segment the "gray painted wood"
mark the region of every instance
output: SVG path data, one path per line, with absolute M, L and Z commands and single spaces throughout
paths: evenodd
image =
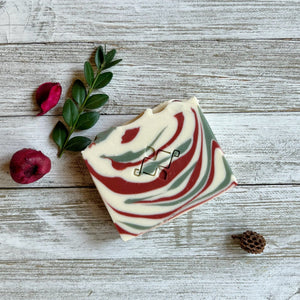
M 277 184 L 300 183 L 300 174 L 299 169 L 300 155 L 296 145 L 300 144 L 300 113 L 283 113 L 253 114 L 237 113 L 235 114 L 205 114 L 240 184 Z M 0 170 L 0 187 L 21 187 L 8 176 L 8 167 L 10 159 L 13 153 L 21 148 L 33 148 L 42 151 L 52 159 L 52 171 L 41 180 L 31 185 L 38 187 L 92 186 L 93 184 L 80 153 L 68 153 L 61 159 L 56 159 L 57 148 L 50 136 L 52 130 L 59 118 L 43 116 L 45 117 L 9 117 L 0 119 L 1 132 L 6 140 L 1 147 L 0 156 L 3 166 Z M 100 132 L 112 126 L 119 125 L 133 118 L 133 116 L 103 115 L 95 127 L 89 130 L 86 135 L 92 139 Z
M 103 90 L 110 96 L 110 102 L 104 109 L 105 114 L 138 114 L 147 108 L 173 98 L 178 99 L 196 96 L 200 99 L 202 108 L 207 112 L 255 112 L 278 111 L 300 111 L 300 93 L 299 84 L 300 76 L 299 67 L 300 41 L 226 41 L 221 41 L 149 42 L 145 43 L 137 42 L 125 42 L 107 45 L 108 50 L 114 47 L 118 50 L 118 57 L 123 59 L 121 64 L 113 68 L 114 77 L 111 84 Z M 33 96 L 38 86 L 47 81 L 60 82 L 63 88 L 62 100 L 70 96 L 70 86 L 75 79 L 79 78 L 83 79 L 83 62 L 91 58 L 94 50 L 98 44 L 90 43 L 76 44 L 57 44 L 9 45 L 0 47 L 1 66 L 0 71 L 0 115 L 8 116 L 23 115 L 35 115 L 39 111 Z M 63 100 L 57 107 L 48 114 L 61 114 Z
M 0 267 L 1 287 L 0 294 L 10 299 L 28 298 L 33 299 L 86 299 L 89 295 L 93 300 L 105 297 L 109 299 L 150 299 L 171 297 L 175 299 L 195 299 L 199 297 L 206 299 L 296 299 L 300 282 L 299 231 L 299 203 L 300 187 L 264 186 L 254 187 L 238 187 L 157 229 L 126 243 L 120 239 L 96 190 L 90 188 L 2 190 L 0 209 L 1 218 L 0 247 L 1 256 Z M 267 245 L 263 254 L 256 256 L 248 254 L 240 249 L 236 241 L 231 239 L 231 234 L 254 228 L 265 235 Z
M 5 292 L 3 299 L 123 299 L 127 300 L 136 299 L 203 299 L 290 299 L 295 300 L 299 299 L 299 268 L 295 268 L 295 259 L 291 257 L 270 258 L 266 257 L 222 258 L 218 259 L 198 254 L 190 257 L 160 258 L 151 259 L 143 258 L 105 260 L 52 260 L 8 261 L 0 262 L 0 274 Z
M 85 1 L 61 0 L 41 1 L 37 0 L 9 1 L 0 1 L 0 12 L 1 16 L 0 23 L 0 42 L 4 43 L 25 42 L 49 42 L 84 41 L 110 41 L 114 40 L 131 41 L 187 40 L 237 38 L 253 39 L 272 38 L 299 38 L 299 3 L 295 1 L 225 1 L 189 1 L 127 0 L 121 2 L 117 0 L 101 1 L 93 0 Z
M 136 259 L 189 258 L 193 256 L 242 260 L 252 256 L 239 248 L 237 241 L 231 239 L 231 234 L 237 234 L 249 229 L 254 229 L 263 234 L 267 240 L 268 244 L 263 254 L 256 257 L 273 258 L 294 257 L 296 266 L 300 263 L 299 250 L 300 238 L 299 234 L 300 208 L 299 198 L 300 194 L 300 186 L 239 186 L 154 230 L 127 242 L 121 240 L 95 187 L 85 188 L 2 189 L 0 206 L 1 220 L 0 243 L 1 260 L 60 259 Z
M 14 1 L 0 0 L 0 246 L 0 299 L 233 299 L 299 299 L 300 292 L 299 173 L 300 124 L 299 55 L 299 1 L 190 1 L 127 0 L 123 1 L 34 0 Z M 113 125 L 119 125 L 145 109 L 172 98 L 183 99 L 193 95 L 197 96 L 239 182 L 240 186 L 147 234 L 125 243 L 120 239 L 79 155 L 70 153 L 58 161 L 55 146 L 49 136 L 62 110 L 63 101 L 45 117 L 35 117 L 38 111 L 33 96 L 38 85 L 47 81 L 59 81 L 63 87 L 63 99 L 70 94 L 70 86 L 74 79 L 83 77 L 82 66 L 100 43 L 106 43 L 109 50 L 114 46 L 123 62 L 114 69 L 114 79 L 105 90 L 110 96 L 110 104 L 103 108 L 100 122 L 85 134 L 92 137 L 98 132 Z M 31 147 L 41 150 L 52 159 L 52 171 L 38 182 L 27 186 L 17 185 L 9 177 L 8 164 L 12 153 L 24 147 Z M 242 251 L 230 235 L 253 229 L 265 235 L 268 244 L 263 254 L 255 256 Z

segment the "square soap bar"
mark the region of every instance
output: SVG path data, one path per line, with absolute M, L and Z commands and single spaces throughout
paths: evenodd
M 121 126 L 111 128 L 99 134 L 91 145 L 82 152 L 83 157 L 94 182 L 102 198 L 121 237 L 125 241 L 142 234 L 178 216 L 219 195 L 236 184 L 236 180 L 210 127 L 201 110 L 197 99 L 194 97 L 186 101 L 171 100 L 163 103 L 152 109 L 148 109 L 141 115 Z

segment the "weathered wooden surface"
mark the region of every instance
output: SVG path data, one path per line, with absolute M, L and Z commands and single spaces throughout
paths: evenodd
M 1 220 L 0 245 L 1 258 L 0 265 L 1 288 L 0 293 L 13 299 L 30 298 L 86 299 L 89 295 L 94 300 L 105 296 L 109 299 L 139 299 L 143 297 L 150 299 L 158 298 L 195 299 L 254 299 L 254 295 L 260 299 L 296 299 L 300 281 L 299 264 L 299 202 L 295 201 L 299 195 L 300 187 L 254 187 L 238 187 L 232 191 L 145 235 L 126 243 L 119 238 L 106 210 L 94 188 L 5 190 L 0 205 Z M 264 233 L 268 243 L 263 255 L 253 256 L 241 251 L 230 235 L 253 227 Z
M 0 41 L 4 43 L 23 42 L 38 42 L 96 41 L 100 40 L 104 41 L 119 40 L 125 41 L 156 40 L 181 40 L 179 41 L 206 39 L 243 38 L 249 39 L 274 38 L 299 38 L 299 3 L 295 1 L 225 1 L 185 1 L 133 0 L 121 1 L 117 0 L 101 1 L 93 0 L 85 1 L 61 0 L 41 1 L 37 0 L 9 1 L 1 0 L 0 5 L 0 26 L 1 30 Z
M 208 120 L 230 164 L 240 184 L 279 184 L 300 183 L 300 153 L 295 145 L 300 145 L 300 113 L 284 113 L 250 114 L 240 113 L 238 114 L 206 114 Z M 3 163 L 0 173 L 1 180 L 0 187 L 21 187 L 8 176 L 9 169 L 8 167 L 11 154 L 20 149 L 20 147 L 33 148 L 41 150 L 52 159 L 52 171 L 41 180 L 31 186 L 42 187 L 91 186 L 93 184 L 83 160 L 80 154 L 68 153 L 61 159 L 56 159 L 57 149 L 50 136 L 52 130 L 59 118 L 45 117 L 20 117 L 16 118 L 10 117 L 0 119 L 0 125 L 2 133 L 6 138 L 1 148 L 0 158 Z M 113 126 L 119 125 L 133 118 L 132 116 L 103 115 L 95 127 L 89 130 L 86 134 L 91 138 L 101 131 Z
M 288 299 L 295 300 L 299 299 L 299 269 L 295 268 L 295 262 L 293 257 L 273 258 L 257 257 L 236 258 L 232 259 L 204 257 L 200 254 L 185 258 L 156 258 L 101 260 L 34 260 L 18 262 L 12 261 L 0 261 L 0 275 L 2 279 L 1 283 L 5 290 L 6 299 L 114 299 L 136 300 L 143 299 L 199 299 Z M 282 278 L 290 278 L 283 283 Z M 15 274 L 13 281 L 11 278 L 11 274 Z M 251 296 L 257 294 L 257 298 Z
M 226 41 L 146 42 L 125 42 L 107 45 L 108 50 L 114 47 L 118 50 L 118 56 L 124 61 L 113 69 L 114 77 L 110 85 L 103 90 L 110 95 L 110 104 L 104 108 L 104 113 L 111 114 L 138 114 L 146 108 L 173 98 L 186 98 L 192 96 L 198 97 L 205 112 L 256 112 L 279 111 L 300 111 L 300 90 L 299 86 L 300 76 L 299 66 L 300 58 L 300 41 L 267 40 L 263 41 Z M 99 43 L 69 44 L 60 43 L 56 44 L 9 45 L 0 47 L 1 66 L 0 71 L 0 104 L 2 108 L 0 114 L 5 116 L 28 115 L 35 115 L 39 111 L 34 99 L 34 92 L 40 84 L 46 81 L 59 81 L 62 85 L 64 92 L 62 98 L 69 95 L 71 83 L 79 77 L 83 80 L 83 64 L 85 60 L 91 59 L 91 53 Z M 61 114 L 62 102 L 48 114 Z
M 2 285 L 5 289 L 6 299 L 74 299 L 154 299 L 199 299 L 290 299 L 295 300 L 299 299 L 299 269 L 295 268 L 295 262 L 293 257 L 270 258 L 266 257 L 220 258 L 203 257 L 199 250 L 199 254 L 184 258 L 180 257 L 172 258 L 155 258 L 102 260 L 25 260 L 21 262 L 11 261 L 0 262 L 0 275 L 2 279 Z M 284 283 L 282 282 L 283 278 L 289 278 Z M 12 281 L 11 274 L 15 274 Z M 257 294 L 257 298 L 251 296 Z
M 0 299 L 233 299 L 300 299 L 300 206 L 300 119 L 299 58 L 300 6 L 298 1 L 179 1 L 133 0 L 117 1 L 38 0 L 10 1 L 0 0 L 0 255 Z M 90 59 L 96 46 L 106 42 L 108 49 L 116 48 L 123 61 L 114 70 L 114 79 L 105 90 L 110 96 L 110 102 L 102 111 L 101 121 L 84 135 L 92 137 L 100 131 L 128 120 L 145 109 L 171 98 L 182 99 L 197 95 L 208 120 L 239 182 L 240 186 L 143 236 L 125 243 L 120 239 L 94 186 L 79 154 L 66 154 L 60 161 L 56 157 L 56 148 L 49 136 L 62 111 L 63 101 L 45 117 L 35 117 L 38 111 L 33 94 L 40 83 L 57 80 L 63 87 L 63 99 L 70 94 L 70 84 L 77 78 L 83 79 L 83 62 Z M 41 150 L 52 159 L 52 171 L 38 182 L 25 186 L 14 183 L 9 175 L 9 161 L 13 153 L 25 146 Z M 230 235 L 253 229 L 265 235 L 268 244 L 263 254 L 255 256 L 242 251 Z
M 299 230 L 300 217 L 299 213 L 300 203 L 296 200 L 300 192 L 300 186 L 272 186 L 240 186 L 225 194 L 200 206 L 196 209 L 144 235 L 125 243 L 120 238 L 95 188 L 51 188 L 37 189 L 31 188 L 22 190 L 10 189 L 3 189 L 1 198 L 0 211 L 1 215 L 0 250 L 2 260 L 27 259 L 107 259 L 162 258 L 189 258 L 196 255 L 207 257 L 242 260 L 252 256 L 239 249 L 237 242 L 231 239 L 231 234 L 235 234 L 253 227 L 259 232 L 263 232 L 268 242 L 263 256 L 272 258 L 288 256 L 295 257 L 295 264 L 299 263 L 299 245 L 300 241 Z

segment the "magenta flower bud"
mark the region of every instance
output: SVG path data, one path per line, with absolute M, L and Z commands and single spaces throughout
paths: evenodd
M 61 95 L 62 89 L 61 85 L 58 83 L 47 82 L 39 86 L 36 93 L 36 100 L 41 109 L 41 112 L 37 115 L 39 116 L 43 115 L 47 112 L 57 104 L 59 100 Z
M 12 157 L 10 163 L 10 172 L 12 179 L 18 183 L 24 184 L 28 184 L 34 182 L 38 180 L 50 171 L 51 167 L 51 163 L 50 159 L 41 152 L 33 149 L 24 148 L 24 149 L 17 151 Z

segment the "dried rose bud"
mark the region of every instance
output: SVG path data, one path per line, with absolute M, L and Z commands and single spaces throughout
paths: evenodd
M 18 183 L 24 184 L 28 184 L 36 181 L 42 177 L 50 171 L 51 167 L 51 163 L 50 159 L 41 152 L 33 149 L 24 148 L 24 149 L 17 151 L 12 157 L 10 163 L 10 172 L 12 179 Z
M 47 82 L 39 86 L 36 93 L 36 100 L 41 109 L 41 112 L 37 115 L 39 116 L 43 115 L 46 113 L 57 104 L 60 98 L 62 90 L 61 85 L 58 83 Z

